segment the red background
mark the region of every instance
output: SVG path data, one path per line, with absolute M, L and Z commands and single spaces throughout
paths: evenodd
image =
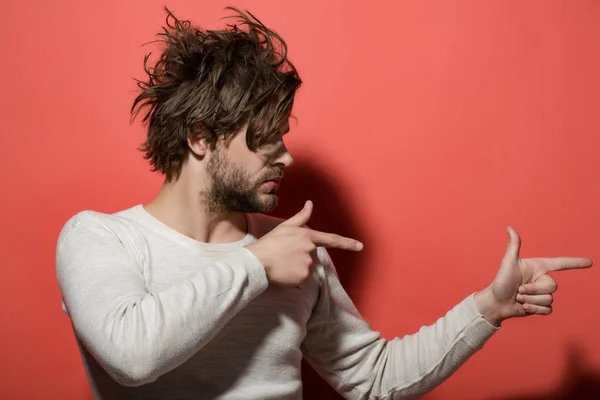
M 296 100 L 296 123 L 287 141 L 296 160 L 282 189 L 282 205 L 275 214 L 289 217 L 309 198 L 316 202 L 312 226 L 354 236 L 367 244 L 363 255 L 333 253 L 343 282 L 365 318 L 386 337 L 401 336 L 432 322 L 471 292 L 481 289 L 493 279 L 507 245 L 506 225 L 513 225 L 523 237 L 522 256 L 580 256 L 600 260 L 600 169 L 598 162 L 600 116 L 600 1 L 330 1 L 176 1 L 166 4 L 178 15 L 214 29 L 223 25 L 224 7 L 230 4 L 249 9 L 288 41 L 291 57 L 305 81 Z M 0 394 L 3 399 L 87 399 L 91 397 L 67 318 L 62 314 L 55 276 L 54 253 L 57 234 L 68 217 L 84 208 L 110 212 L 152 199 L 161 183 L 136 150 L 145 133 L 139 124 L 130 125 L 128 111 L 135 94 L 134 77 L 142 77 L 142 57 L 154 47 L 141 45 L 154 39 L 165 19 L 161 1 L 33 1 L 4 3 L 0 40 L 2 54 L 0 112 L 3 193 L 1 210 L 3 270 L 0 288 L 2 364 Z M 556 273 L 559 284 L 553 315 L 508 321 L 484 349 L 426 399 L 485 399 L 600 398 L 599 266 L 590 270 Z M 306 369 L 306 398 L 335 398 L 330 389 Z

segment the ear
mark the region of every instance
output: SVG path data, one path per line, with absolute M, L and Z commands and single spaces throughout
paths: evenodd
M 198 157 L 202 158 L 206 155 L 208 148 L 207 142 L 202 135 L 189 136 L 187 140 L 188 146 L 193 154 Z

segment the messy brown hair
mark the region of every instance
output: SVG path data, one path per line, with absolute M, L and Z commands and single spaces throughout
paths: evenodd
M 149 54 L 144 58 L 144 68 L 148 80 L 138 82 L 141 92 L 136 98 L 131 109 L 132 121 L 140 111 L 145 110 L 142 122 L 147 126 L 146 138 L 140 149 L 155 171 L 163 173 L 167 181 L 178 178 L 190 151 L 187 140 L 200 134 L 210 144 L 214 145 L 219 138 L 230 138 L 247 124 L 247 145 L 253 152 L 280 133 L 290 117 L 295 94 L 302 82 L 295 68 L 287 58 L 287 46 L 283 39 L 274 31 L 268 28 L 249 12 L 244 12 L 232 7 L 226 7 L 236 14 L 225 18 L 233 18 L 237 20 L 221 30 L 204 30 L 185 20 L 179 20 L 167 9 L 166 25 L 158 35 L 163 46 L 161 55 L 152 67 L 148 66 Z

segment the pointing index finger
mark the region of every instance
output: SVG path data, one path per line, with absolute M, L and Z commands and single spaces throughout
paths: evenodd
M 546 271 L 556 271 L 576 269 L 582 269 L 591 267 L 593 263 L 592 260 L 585 258 L 559 257 L 554 258 L 539 258 L 533 259 L 536 263 L 541 263 Z
M 357 240 L 345 237 L 340 235 L 313 230 L 309 229 L 310 236 L 311 240 L 316 246 L 320 247 L 337 248 L 347 250 L 358 251 L 362 250 L 363 244 Z

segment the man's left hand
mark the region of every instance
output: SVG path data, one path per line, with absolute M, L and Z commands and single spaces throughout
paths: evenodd
M 592 260 L 585 258 L 558 257 L 554 258 L 529 258 L 521 259 L 519 255 L 521 244 L 519 235 L 514 228 L 508 226 L 509 243 L 495 280 L 484 290 L 475 294 L 475 301 L 478 308 L 485 318 L 491 323 L 497 326 L 505 319 L 537 314 L 542 315 L 548 315 L 552 312 L 553 294 L 557 289 L 557 282 L 547 273 L 557 271 L 587 268 L 592 267 Z

